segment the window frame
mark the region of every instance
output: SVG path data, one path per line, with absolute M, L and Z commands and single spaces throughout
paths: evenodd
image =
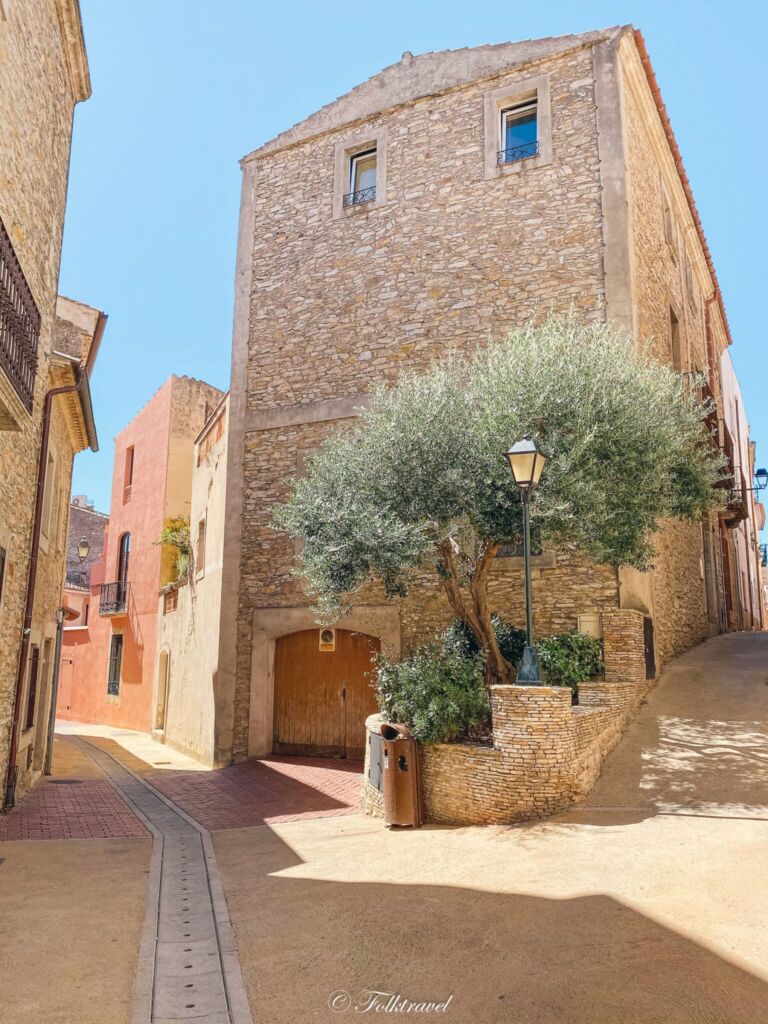
M 124 468 L 123 495 L 123 504 L 127 503 L 131 499 L 135 465 L 135 445 L 131 444 L 125 449 Z
M 110 644 L 108 654 L 107 688 L 106 693 L 108 699 L 116 699 L 120 697 L 122 681 L 122 662 L 124 647 L 124 637 L 122 633 L 112 632 L 110 639 Z M 115 660 L 117 669 L 117 678 L 113 678 L 113 669 Z M 114 653 L 117 646 L 117 654 Z
M 515 159 L 526 159 L 538 155 L 539 133 L 538 102 L 536 97 L 528 100 L 524 100 L 512 106 L 504 107 L 500 110 L 500 148 L 497 154 L 497 160 L 505 165 L 515 161 L 500 161 L 501 153 L 505 154 L 514 148 L 523 148 L 527 145 L 535 144 L 536 152 Z M 507 128 L 510 121 L 518 120 L 529 111 L 534 111 L 535 118 L 536 137 L 534 143 L 522 144 L 518 147 L 506 147 Z
M 676 221 L 673 212 L 668 190 L 662 181 L 661 185 L 662 205 L 662 224 L 664 240 L 669 249 L 670 255 L 676 266 L 678 262 L 678 245 L 677 238 L 678 234 Z
M 3 596 L 5 591 L 6 569 L 8 558 L 8 550 L 5 541 L 3 537 L 3 541 L 0 545 L 0 613 L 2 613 Z
M 24 709 L 24 721 L 23 732 L 27 733 L 34 728 L 37 709 L 37 702 L 40 679 L 40 643 L 30 643 L 29 650 L 29 659 Z
M 376 180 L 378 177 L 378 152 L 375 148 L 358 152 L 350 156 L 349 165 L 349 192 L 344 196 L 343 201 L 348 207 L 346 200 L 350 197 L 373 189 L 373 195 L 366 199 L 361 199 L 351 204 L 356 205 L 362 202 L 373 202 L 376 198 L 376 183 L 372 186 L 368 186 L 364 189 L 355 188 L 360 183 L 355 180 L 357 175 L 359 163 L 373 156 L 374 158 L 374 173 Z
M 200 579 L 204 577 L 205 573 L 206 545 L 207 539 L 207 512 L 198 520 L 195 559 L 195 578 Z
M 47 553 L 51 539 L 51 523 L 54 506 L 54 495 L 57 473 L 57 460 L 54 452 L 49 448 L 47 455 L 46 468 L 43 489 L 43 499 L 40 524 L 40 538 L 39 542 L 41 549 Z
M 696 300 L 696 287 L 692 261 L 689 253 L 686 248 L 684 255 L 685 263 L 685 286 L 687 298 L 689 305 L 694 312 L 698 314 L 698 304 Z
M 681 331 L 681 317 L 678 311 L 672 302 L 668 303 L 669 313 L 669 356 L 671 365 L 678 373 L 682 373 L 686 372 L 687 362 L 687 354 Z M 676 365 L 675 354 L 675 347 L 677 347 L 677 353 L 679 365 Z
M 373 128 L 342 139 L 334 145 L 334 186 L 332 204 L 332 218 L 337 219 L 364 213 L 369 213 L 385 204 L 387 195 L 387 132 L 385 127 Z M 345 206 L 344 199 L 350 192 L 353 159 L 372 151 L 376 152 L 376 193 L 375 198 Z
M 550 92 L 550 74 L 545 74 L 519 80 L 484 93 L 484 140 L 485 178 L 490 179 L 520 173 L 524 170 L 546 166 L 552 162 L 553 152 Z M 505 150 L 505 140 L 502 130 L 504 123 L 503 114 L 513 109 L 536 104 L 536 119 L 538 152 L 534 155 L 502 164 L 498 162 L 499 153 Z

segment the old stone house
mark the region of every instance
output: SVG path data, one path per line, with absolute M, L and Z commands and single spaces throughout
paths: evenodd
M 682 372 L 704 371 L 717 411 L 712 417 L 713 443 L 727 447 L 719 363 L 731 340 L 720 289 L 686 174 L 641 34 L 629 26 L 572 36 L 411 56 L 411 54 L 244 157 L 231 382 L 226 526 L 217 683 L 217 760 L 258 755 L 276 748 L 344 753 L 365 712 L 364 668 L 374 647 L 406 652 L 450 618 L 439 589 L 427 581 L 396 605 L 371 592 L 340 623 L 325 650 L 302 582 L 291 574 L 295 545 L 270 527 L 272 508 L 286 495 L 308 452 L 359 408 L 374 380 L 393 381 L 403 367 L 423 368 L 449 348 L 473 348 L 548 309 L 621 324 Z M 535 565 L 534 593 L 537 634 L 597 625 L 609 613 L 626 612 L 641 636 L 631 638 L 632 658 L 646 646 L 648 673 L 704 637 L 726 627 L 722 556 L 725 519 L 697 524 L 667 522 L 658 537 L 654 572 L 613 571 L 545 550 Z M 521 568 L 515 559 L 499 559 L 493 583 L 495 609 L 515 622 L 522 622 Z M 359 635 L 367 637 L 369 651 L 353 649 Z
M 87 382 L 107 319 L 99 311 L 57 296 L 74 106 L 90 96 L 90 82 L 77 0 L 29 0 L 23 3 L 0 4 L 0 387 L 0 466 L 4 483 L 0 493 L 0 776 L 5 782 L 6 801 L 31 782 L 41 765 L 46 739 L 56 621 L 64 575 L 64 542 L 73 452 L 96 443 Z
M 164 528 L 189 519 L 194 440 L 223 396 L 219 390 L 194 378 L 172 375 L 115 439 L 111 506 L 100 558 L 90 567 L 86 593 L 78 601 L 71 587 L 67 593 L 68 603 L 81 612 L 65 629 L 57 713 L 61 719 L 116 725 L 148 732 L 163 718 L 164 688 L 157 680 L 158 595 L 178 579 L 177 549 L 160 541 Z M 73 551 L 78 544 L 80 523 L 73 520 L 67 547 Z

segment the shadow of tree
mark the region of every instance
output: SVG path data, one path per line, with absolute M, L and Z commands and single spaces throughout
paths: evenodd
M 670 663 L 615 750 L 607 759 L 600 778 L 586 801 L 553 820 L 598 824 L 632 823 L 657 814 L 686 813 L 717 817 L 768 818 L 768 633 L 726 635 L 712 639 Z

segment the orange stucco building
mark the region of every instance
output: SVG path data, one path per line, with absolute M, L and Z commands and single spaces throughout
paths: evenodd
M 115 440 L 111 509 L 100 558 L 91 567 L 86 580 L 67 587 L 64 601 L 70 617 L 64 630 L 57 714 L 62 719 L 110 724 L 145 731 L 152 729 L 155 699 L 156 632 L 159 591 L 176 577 L 176 550 L 159 543 L 163 529 L 170 521 L 189 518 L 194 440 L 223 393 L 202 381 L 175 376 L 170 377 Z M 69 537 L 68 550 L 77 552 L 78 537 Z

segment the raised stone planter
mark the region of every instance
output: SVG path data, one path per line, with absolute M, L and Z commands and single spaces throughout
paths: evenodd
M 421 759 L 425 814 L 427 822 L 450 824 L 505 824 L 545 817 L 562 810 L 586 796 L 599 775 L 604 758 L 614 746 L 652 682 L 646 681 L 642 641 L 643 617 L 639 612 L 615 611 L 606 631 L 606 679 L 579 684 L 580 705 L 572 707 L 570 688 L 508 685 L 491 687 L 494 746 L 468 743 L 423 745 Z M 369 781 L 370 741 L 366 746 L 364 811 L 375 816 L 383 816 L 383 797 Z M 381 718 L 375 714 L 365 723 L 369 733 L 377 733 Z M 624 651 L 615 652 L 613 645 L 619 641 Z

